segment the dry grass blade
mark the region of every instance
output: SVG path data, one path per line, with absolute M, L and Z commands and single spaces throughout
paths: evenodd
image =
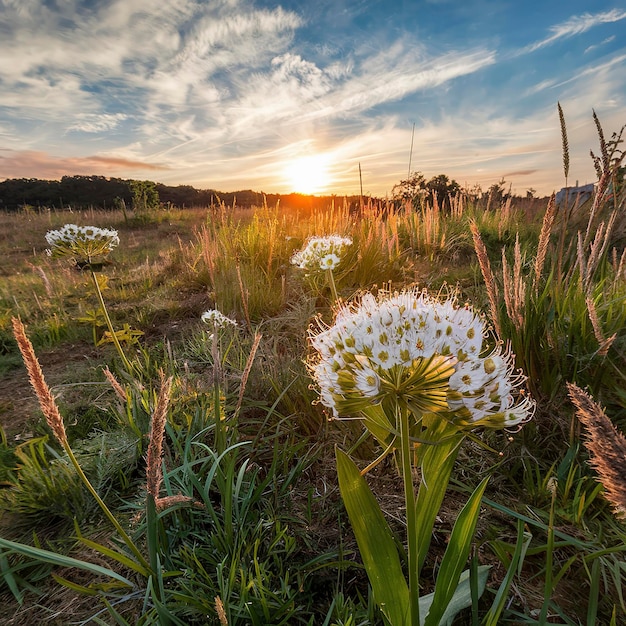
M 165 379 L 164 374 L 161 372 L 161 388 L 158 396 L 156 406 L 152 418 L 146 462 L 147 486 L 147 492 L 157 501 L 163 476 L 162 471 L 162 451 L 164 432 L 171 393 L 172 381 L 172 377 Z
M 68 446 L 68 442 L 62 417 L 55 400 L 46 382 L 40 365 L 33 348 L 32 344 L 26 335 L 24 326 L 18 318 L 13 317 L 12 322 L 14 335 L 28 372 L 30 381 L 37 397 L 42 411 L 50 428 L 61 445 L 65 448 Z
M 568 383 L 568 393 L 577 410 L 577 416 L 586 428 L 587 435 L 584 442 L 590 454 L 590 463 L 596 471 L 605 490 L 605 496 L 612 505 L 618 517 L 626 518 L 626 439 L 623 434 L 619 432 L 598 404 L 593 401 L 591 397 L 574 384 Z

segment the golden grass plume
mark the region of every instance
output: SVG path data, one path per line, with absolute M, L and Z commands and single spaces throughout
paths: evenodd
M 29 375 L 29 379 L 37 397 L 42 411 L 49 426 L 60 444 L 65 448 L 69 446 L 63 420 L 53 395 L 45 380 L 42 370 L 31 343 L 26 334 L 24 325 L 19 318 L 13 317 L 12 322 L 14 335 Z
M 590 455 L 590 464 L 595 469 L 604 488 L 605 497 L 612 505 L 617 516 L 626 519 L 626 438 L 617 429 L 601 408 L 589 395 L 574 384 L 568 382 L 567 386 L 570 397 L 576 408 L 578 419 L 585 425 L 586 433 L 584 443 Z
M 470 224 L 474 245 L 477 256 L 486 287 L 490 306 L 490 314 L 497 336 L 502 337 L 501 327 L 499 322 L 498 307 L 498 289 L 488 256 L 487 250 L 482 239 L 476 222 L 472 220 Z
M 159 497 L 160 486 L 163 478 L 162 467 L 162 458 L 163 440 L 168 411 L 172 385 L 172 377 L 165 378 L 164 374 L 161 371 L 161 387 L 152 417 L 146 461 L 147 492 L 157 501 Z

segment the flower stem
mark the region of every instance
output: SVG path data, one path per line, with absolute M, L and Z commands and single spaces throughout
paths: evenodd
M 214 322 L 211 349 L 213 364 L 213 390 L 215 429 L 215 447 L 219 456 L 226 450 L 226 440 L 225 425 L 222 420 L 221 400 L 220 396 L 222 375 L 221 368 L 221 353 L 218 343 L 218 325 Z
M 332 305 L 338 304 L 339 299 L 335 282 L 332 269 L 328 269 L 327 272 L 329 284 L 331 290 L 332 300 Z
M 419 595 L 419 549 L 416 516 L 415 492 L 413 483 L 411 446 L 409 428 L 409 411 L 396 405 L 396 411 L 399 412 L 400 430 L 401 462 L 404 487 L 406 510 L 408 555 L 409 595 L 409 604 L 410 612 L 407 624 L 420 624 Z
M 123 362 L 126 369 L 129 374 L 133 374 L 133 368 L 126 356 L 122 348 L 116 333 L 113 328 L 98 282 L 98 281 L 95 273 L 90 264 L 90 270 L 92 279 L 105 319 L 107 326 L 113 342 Z

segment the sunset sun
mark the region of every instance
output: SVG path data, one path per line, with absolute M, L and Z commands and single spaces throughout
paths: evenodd
M 286 166 L 285 171 L 285 177 L 292 191 L 304 194 L 314 194 L 327 190 L 331 182 L 328 159 L 321 155 L 315 155 L 297 158 Z

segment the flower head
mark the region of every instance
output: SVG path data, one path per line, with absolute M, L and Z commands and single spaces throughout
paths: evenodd
M 311 272 L 317 272 L 329 269 L 333 271 L 339 264 L 343 253 L 346 247 L 352 245 L 352 239 L 347 237 L 342 237 L 338 235 L 331 235 L 324 237 L 313 237 L 309 239 L 301 250 L 294 253 L 291 259 L 291 263 L 302 269 L 305 269 Z
M 201 317 L 202 321 L 208 324 L 216 329 L 224 328 L 228 326 L 237 326 L 237 322 L 221 313 L 218 309 L 212 309 L 214 310 L 209 310 L 203 313 Z
M 72 257 L 79 261 L 85 261 L 90 263 L 99 257 L 106 257 L 113 249 L 119 245 L 119 238 L 116 230 L 99 228 L 94 226 L 78 226 L 74 224 L 66 224 L 61 229 L 48 231 L 45 237 L 47 242 L 50 246 L 48 253 L 54 257 Z
M 454 299 L 441 300 L 412 288 L 397 294 L 384 293 L 377 298 L 368 292 L 355 304 L 340 308 L 332 327 L 312 330 L 310 338 L 315 353 L 310 362 L 310 370 L 319 387 L 320 402 L 330 409 L 334 416 L 367 412 L 374 406 L 396 402 L 419 415 L 425 412 L 439 413 L 462 428 L 486 427 L 495 428 L 513 427 L 531 418 L 535 403 L 527 396 L 518 397 L 517 391 L 527 378 L 513 370 L 514 357 L 510 350 L 498 346 L 485 355 L 484 342 L 488 333 L 484 320 L 468 306 L 459 306 Z

